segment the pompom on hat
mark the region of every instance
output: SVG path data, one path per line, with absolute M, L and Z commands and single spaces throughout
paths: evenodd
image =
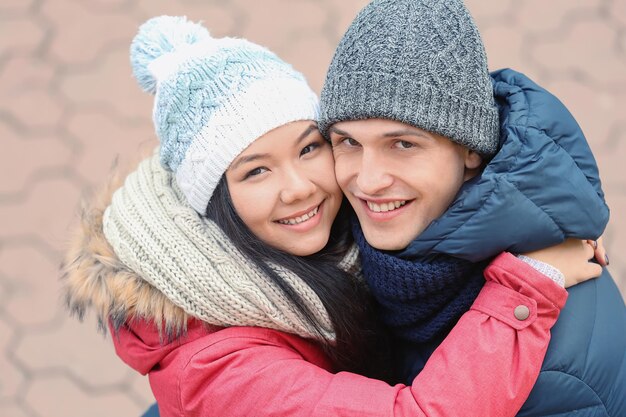
M 188 21 L 185 17 L 161 16 L 150 19 L 141 26 L 131 45 L 130 54 L 133 73 L 142 89 L 155 95 L 153 118 L 156 132 L 160 142 L 160 160 L 164 167 L 174 172 L 178 185 L 190 204 L 198 213 L 203 214 L 218 182 L 233 160 L 256 139 L 275 128 L 297 120 L 317 120 L 319 116 L 319 100 L 302 75 L 267 49 L 243 39 L 229 38 L 212 38 L 205 27 Z

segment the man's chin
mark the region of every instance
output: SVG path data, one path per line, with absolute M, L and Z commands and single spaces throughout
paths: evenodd
M 399 237 L 392 231 L 386 231 L 382 232 L 378 231 L 368 231 L 365 227 L 363 230 L 364 236 L 369 245 L 378 250 L 391 251 L 398 251 L 406 248 L 412 240 L 407 238 Z

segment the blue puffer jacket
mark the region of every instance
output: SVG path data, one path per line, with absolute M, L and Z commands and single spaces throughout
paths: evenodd
M 610 213 L 605 203 L 595 161 L 580 128 L 572 116 L 559 100 L 523 75 L 508 69 L 491 74 L 501 117 L 501 148 L 480 176 L 466 183 L 448 211 L 425 230 L 400 256 L 406 259 L 415 259 L 434 252 L 447 254 L 473 261 L 485 260 L 504 250 L 523 252 L 559 243 L 566 237 L 595 238 L 602 234 Z M 601 277 L 571 288 L 567 304 L 552 332 L 552 339 L 537 384 L 519 414 L 525 417 L 599 416 L 626 417 L 626 310 L 622 297 L 606 269 Z M 429 345 L 407 346 L 407 364 L 412 375 L 419 372 L 439 341 Z

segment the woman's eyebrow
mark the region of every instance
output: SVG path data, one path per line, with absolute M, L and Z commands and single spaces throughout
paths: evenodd
M 246 163 L 261 159 L 268 158 L 270 157 L 270 154 L 264 153 L 261 154 L 259 153 L 255 154 L 253 154 L 239 157 L 233 162 L 229 168 L 229 170 L 233 170 L 245 163 Z
M 269 158 L 271 155 L 267 153 L 256 153 L 258 154 L 253 154 L 241 156 L 234 161 L 229 168 L 229 170 L 233 170 L 238 168 L 242 164 L 255 161 L 260 159 Z M 315 124 L 310 124 L 302 133 L 298 138 L 296 142 L 296 145 L 301 142 L 312 132 L 318 129 Z
M 318 129 L 318 127 L 314 124 L 312 124 L 308 126 L 308 127 L 298 138 L 296 142 L 296 145 L 303 141 L 310 133 Z

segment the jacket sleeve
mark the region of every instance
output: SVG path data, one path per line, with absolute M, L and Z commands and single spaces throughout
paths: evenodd
M 538 378 L 528 399 L 519 412 L 518 417 L 551 417 L 576 415 L 576 417 L 626 417 L 626 305 L 609 271 L 605 269 L 601 277 L 570 288 L 567 304 L 562 311 L 558 322 L 551 330 L 551 341 Z
M 550 331 L 567 297 L 566 291 L 512 255 L 505 253 L 496 258 L 485 272 L 487 282 L 471 309 L 465 313 L 450 334 L 434 353 L 423 370 L 410 386 L 390 386 L 384 382 L 345 372 L 333 374 L 319 366 L 319 358 L 307 357 L 295 344 L 296 337 L 265 329 L 252 329 L 238 335 L 236 328 L 219 331 L 231 333 L 196 353 L 181 371 L 178 396 L 184 416 L 324 416 L 380 416 L 455 417 L 514 416 L 529 394 L 538 375 L 550 338 Z

